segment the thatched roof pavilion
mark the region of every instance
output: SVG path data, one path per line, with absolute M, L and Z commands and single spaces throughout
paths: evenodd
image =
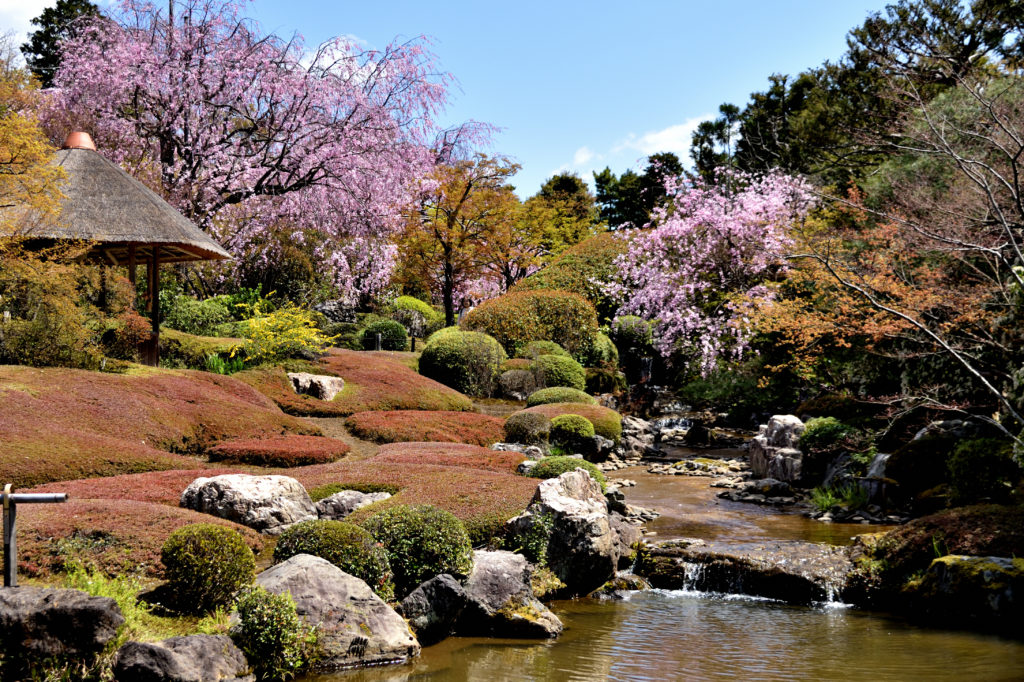
M 66 171 L 67 180 L 62 188 L 64 195 L 60 220 L 55 223 L 31 227 L 24 234 L 31 242 L 70 239 L 94 242 L 89 256 L 113 265 L 128 267 L 129 280 L 135 283 L 136 265 L 146 263 L 148 288 L 145 308 L 150 313 L 153 329 L 153 339 L 141 349 L 143 362 L 155 365 L 158 361 L 159 323 L 158 289 L 160 264 L 204 260 L 222 260 L 232 258 L 228 252 L 154 192 L 98 152 L 88 133 L 72 132 L 55 156 L 55 163 Z

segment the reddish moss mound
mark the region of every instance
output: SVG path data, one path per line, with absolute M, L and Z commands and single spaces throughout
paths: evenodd
M 874 558 L 881 560 L 884 574 L 903 578 L 915 571 L 926 569 L 937 555 L 955 554 L 960 555 L 1017 557 L 1024 556 L 1024 506 L 1008 506 L 988 504 L 953 509 L 917 519 L 888 533 L 880 539 L 874 550 Z
M 404 362 L 381 353 L 363 352 L 334 349 L 321 362 L 321 373 L 342 377 L 345 381 L 344 390 L 331 401 L 323 401 L 307 396 L 295 394 L 283 368 L 275 367 L 261 367 L 232 375 L 249 384 L 278 404 L 282 410 L 290 414 L 305 416 L 334 417 L 375 410 L 406 410 L 473 411 L 472 402 L 465 396 L 444 385 L 420 375 Z
M 380 443 L 411 442 L 441 442 L 488 446 L 502 440 L 504 419 L 496 417 L 466 412 L 421 411 L 417 412 L 401 411 L 373 411 L 354 414 L 346 420 L 346 425 L 352 434 L 360 438 Z
M 315 436 L 287 435 L 264 439 L 240 439 L 223 442 L 207 450 L 211 462 L 235 463 L 266 467 L 294 467 L 333 462 L 345 455 L 351 449 L 344 442 L 335 439 Z
M 567 414 L 572 414 L 585 417 L 593 424 L 596 434 L 617 442 L 621 436 L 621 415 L 615 411 L 599 405 L 590 405 L 579 403 L 549 403 L 528 408 L 522 412 L 542 414 L 550 419 Z
M 66 560 L 74 558 L 97 567 L 110 575 L 141 572 L 153 577 L 159 576 L 162 569 L 160 561 L 161 548 L 169 534 L 183 526 L 196 523 L 213 523 L 238 530 L 255 553 L 262 549 L 262 541 L 255 531 L 215 517 L 175 507 L 132 500 L 71 500 L 65 504 L 26 505 L 19 512 L 19 569 L 26 576 L 43 576 L 60 570 Z
M 173 453 L 199 453 L 218 441 L 230 438 L 257 438 L 287 433 L 318 434 L 316 427 L 282 413 L 272 402 L 245 384 L 228 377 L 201 372 L 139 368 L 127 374 L 109 374 L 62 368 L 41 369 L 15 366 L 0 366 L 0 480 L 22 487 L 53 481 L 176 468 L 196 468 L 196 460 Z
M 432 504 L 452 513 L 464 522 L 474 541 L 478 544 L 500 529 L 504 522 L 522 512 L 529 503 L 536 489 L 537 481 L 513 474 L 463 466 L 443 466 L 431 464 L 382 461 L 379 456 L 368 460 L 357 462 L 341 462 L 292 470 L 287 474 L 295 477 L 308 489 L 333 483 L 348 484 L 382 484 L 396 486 L 400 491 L 391 498 L 373 506 L 372 510 L 397 504 Z M 353 521 L 360 519 L 359 510 Z
M 382 446 L 379 453 L 370 461 L 375 462 L 422 464 L 461 467 L 508 473 L 515 473 L 518 464 L 525 458 L 519 453 L 494 451 L 487 448 L 464 444 L 432 443 L 395 443 Z
M 197 478 L 244 472 L 237 468 L 210 468 L 160 471 L 100 478 L 56 482 L 31 488 L 31 492 L 67 492 L 71 499 L 91 499 L 130 500 L 168 505 L 177 507 L 182 493 L 189 484 Z

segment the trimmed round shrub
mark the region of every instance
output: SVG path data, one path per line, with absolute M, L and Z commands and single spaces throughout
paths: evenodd
M 569 414 L 557 416 L 551 420 L 551 426 L 550 439 L 552 444 L 565 449 L 572 449 L 575 453 L 585 441 L 594 437 L 595 433 L 593 424 L 586 418 L 578 415 Z
M 528 473 L 529 477 L 544 479 L 556 478 L 563 473 L 573 471 L 578 468 L 585 469 L 600 485 L 603 492 L 605 490 L 606 482 L 604 475 L 594 464 L 578 458 L 566 456 L 553 456 L 541 459 Z
M 465 321 L 467 328 L 485 332 L 496 338 L 510 356 L 518 355 L 531 341 L 554 341 L 576 359 L 581 359 L 591 346 L 598 331 L 597 317 L 593 307 L 587 300 L 576 294 L 564 291 L 538 291 L 511 293 L 486 301 L 470 312 Z
M 547 387 L 569 387 L 581 391 L 585 390 L 585 372 L 582 366 L 572 358 L 553 355 L 540 355 L 532 364 L 533 371 L 537 374 L 540 383 Z
M 582 391 L 572 388 L 561 386 L 557 386 L 538 390 L 530 394 L 527 400 L 527 406 L 531 407 L 536 405 L 554 403 L 566 403 L 597 404 L 597 400 L 592 396 Z
M 612 318 L 619 304 L 610 293 L 608 287 L 600 284 L 614 279 L 616 274 L 615 259 L 626 251 L 628 243 L 623 233 L 604 232 L 588 238 L 559 254 L 547 267 L 517 283 L 511 291 L 518 292 L 542 289 L 571 291 L 580 293 L 592 303 L 604 324 Z
M 617 393 L 626 390 L 626 382 L 625 377 L 622 373 L 615 370 L 598 367 L 589 367 L 585 368 L 586 384 L 586 392 L 590 394 Z
M 180 603 L 197 612 L 206 612 L 229 605 L 240 590 L 253 582 L 255 571 L 255 559 L 241 534 L 232 529 L 212 524 L 195 524 L 180 528 L 169 535 L 162 548 L 161 559 L 164 566 L 164 576 Z
M 397 297 L 391 304 L 391 307 L 395 310 L 409 310 L 418 312 L 425 317 L 429 317 L 436 316 L 437 313 L 430 304 L 412 296 L 405 295 Z
M 619 352 L 614 342 L 604 333 L 598 332 L 587 354 L 584 365 L 595 367 L 617 367 L 619 360 Z
M 587 418 L 594 426 L 596 434 L 614 441 L 618 442 L 621 436 L 622 428 L 622 418 L 619 413 L 609 408 L 599 405 L 590 405 L 579 403 L 550 403 L 527 408 L 510 416 L 509 419 L 525 413 L 542 415 L 550 419 L 563 414 L 577 414 Z
M 1010 495 L 1013 484 L 1021 478 L 1021 471 L 1012 459 L 1012 444 L 1008 441 L 989 438 L 982 438 L 963 441 L 956 445 L 947 462 L 948 467 L 952 501 L 956 504 L 970 503 L 987 498 L 997 501 L 1002 501 Z
M 430 334 L 425 340 L 425 344 L 429 344 L 443 337 L 463 332 L 464 330 L 457 326 L 452 326 L 448 327 L 443 327 Z
M 374 350 L 376 346 L 376 334 L 381 334 L 381 349 L 389 351 L 405 351 L 408 345 L 407 330 L 402 324 L 394 320 L 380 320 L 369 325 L 362 331 L 362 346 L 364 350 Z
M 502 363 L 507 359 L 504 351 L 494 338 L 479 332 L 451 331 L 442 330 L 429 339 L 419 359 L 419 373 L 471 396 L 489 396 L 494 392 Z
M 541 414 L 519 412 L 509 416 L 506 420 L 504 427 L 505 438 L 506 442 L 530 445 L 542 445 L 547 443 L 550 435 L 551 419 Z
M 273 554 L 276 564 L 298 554 L 310 554 L 324 559 L 346 572 L 363 580 L 385 601 L 394 597 L 390 566 L 387 553 L 368 531 L 353 524 L 335 520 L 309 520 L 292 525 L 280 535 Z
M 212 336 L 216 334 L 218 326 L 232 321 L 233 317 L 229 308 L 218 297 L 201 301 L 185 295 L 179 295 L 174 297 L 169 308 L 162 312 L 161 324 L 186 333 L 203 336 Z
M 315 653 L 315 634 L 299 620 L 293 599 L 287 594 L 279 595 L 271 593 L 262 587 L 256 586 L 245 591 L 235 604 L 238 619 L 230 631 L 230 636 L 252 665 L 259 680 L 287 679 L 307 667 Z
M 439 326 L 443 326 L 444 317 L 427 303 L 411 296 L 400 296 L 393 301 L 391 307 L 393 311 L 390 317 L 406 327 L 412 337 L 424 337 L 430 331 L 436 330 Z
M 532 341 L 522 348 L 518 353 L 518 357 L 524 359 L 535 359 L 542 355 L 551 355 L 567 357 L 571 357 L 568 352 L 555 342 L 549 341 Z
M 499 383 L 502 397 L 515 400 L 521 400 L 525 397 L 531 395 L 536 392 L 536 377 L 533 372 L 525 369 L 510 369 L 502 373 L 499 378 Z
M 451 513 L 431 505 L 396 505 L 372 516 L 362 524 L 386 550 L 394 576 L 396 598 L 403 598 L 424 581 L 444 573 L 459 576 L 467 576 L 472 568 L 472 545 L 463 524 Z

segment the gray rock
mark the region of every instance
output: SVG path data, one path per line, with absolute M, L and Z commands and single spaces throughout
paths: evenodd
M 301 372 L 287 374 L 296 393 L 302 395 L 309 395 L 320 400 L 329 401 L 344 389 L 344 380 L 338 377 Z
M 541 448 L 535 445 L 527 445 L 516 443 L 494 443 L 489 448 L 495 451 L 512 452 L 517 452 L 530 459 L 539 460 L 545 456 L 545 451 Z
M 193 481 L 181 495 L 180 506 L 230 520 L 268 534 L 279 534 L 289 526 L 301 521 L 317 519 L 317 510 L 305 489 L 295 479 L 284 476 L 253 476 L 241 474 L 231 474 L 207 478 L 199 478 Z
M 0 588 L 0 636 L 6 649 L 11 652 L 22 652 L 28 658 L 35 659 L 55 656 L 82 659 L 98 654 L 115 636 L 124 619 L 115 601 L 111 598 L 91 596 L 78 590 L 31 587 Z
M 766 478 L 747 482 L 741 489 L 742 493 L 757 494 L 768 496 L 787 496 L 792 494 L 792 488 L 788 483 L 771 478 Z
M 477 635 L 485 633 L 500 637 L 550 638 L 558 635 L 562 630 L 562 623 L 549 609 L 536 599 L 530 585 L 532 567 L 523 555 L 505 551 L 485 551 L 479 550 L 474 552 L 474 566 L 465 588 L 468 602 L 459 623 L 459 633 L 466 635 Z
M 128 642 L 119 649 L 114 669 L 115 681 L 120 682 L 255 682 L 255 676 L 249 673 L 249 666 L 242 651 L 236 647 L 229 636 L 203 634 L 169 638 L 155 643 Z
M 643 536 L 643 528 L 639 523 L 631 522 L 620 514 L 611 514 L 610 519 L 611 525 L 616 534 L 617 547 L 619 556 L 617 567 L 619 570 L 628 568 L 634 563 L 635 546 L 639 544 Z
M 346 573 L 324 559 L 304 554 L 299 554 L 259 574 L 254 582 L 275 594 L 290 593 L 300 618 L 317 630 L 322 657 L 318 665 L 326 669 L 354 666 L 401 663 L 419 654 L 420 647 L 404 619 L 379 598 L 365 582 Z
M 517 467 L 517 473 L 521 475 L 528 475 L 532 469 L 533 469 L 539 464 L 539 460 L 523 460 Z
M 512 537 L 528 534 L 537 523 L 551 523 L 551 529 L 547 549 L 548 564 L 553 573 L 566 585 L 566 592 L 571 595 L 587 594 L 606 582 L 615 572 L 619 557 L 618 539 L 609 519 L 608 506 L 598 483 L 585 470 L 577 469 L 540 483 L 530 505 L 524 513 L 507 523 Z
M 782 481 L 790 482 L 799 480 L 802 473 L 802 452 L 798 449 L 800 435 L 804 432 L 804 425 L 798 417 L 791 415 L 774 415 L 767 424 L 761 427 L 761 432 L 750 440 L 749 450 L 751 470 L 757 478 L 772 478 Z
M 343 490 L 315 503 L 316 511 L 320 519 L 339 520 L 346 517 L 357 509 L 390 498 L 391 494 L 386 492 L 364 493 L 353 490 Z
M 426 645 L 440 641 L 454 632 L 457 620 L 463 612 L 469 598 L 461 584 L 450 575 L 442 574 L 421 584 L 401 602 L 397 611 L 408 620 L 421 644 Z
M 357 323 L 357 318 L 355 308 L 351 305 L 341 300 L 329 300 L 314 306 L 314 310 L 324 315 L 330 322 L 337 323 Z

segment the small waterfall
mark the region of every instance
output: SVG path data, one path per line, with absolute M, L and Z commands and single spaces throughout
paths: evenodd
M 887 453 L 877 453 L 869 466 L 866 476 L 868 478 L 876 478 L 880 479 L 885 477 L 886 464 L 891 455 Z
M 682 562 L 684 580 L 681 589 L 685 591 L 696 592 L 702 591 L 701 586 L 704 575 L 704 564 L 695 562 Z

